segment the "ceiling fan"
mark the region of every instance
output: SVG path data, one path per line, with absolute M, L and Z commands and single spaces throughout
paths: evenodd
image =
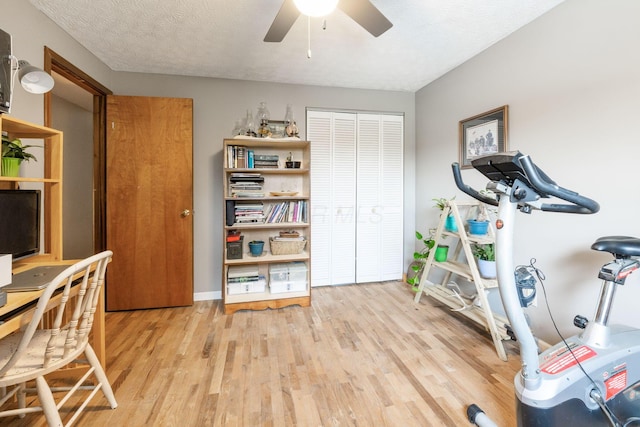
M 379 36 L 391 28 L 393 24 L 368 0 L 339 0 L 336 5 L 339 8 L 375 37 Z M 301 13 L 296 4 L 296 0 L 284 0 L 282 5 L 264 39 L 265 42 L 281 42 Z

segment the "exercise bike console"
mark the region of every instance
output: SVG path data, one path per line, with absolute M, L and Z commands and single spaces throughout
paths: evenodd
M 607 324 L 617 286 L 624 284 L 626 277 L 640 267 L 640 239 L 623 236 L 608 236 L 596 240 L 591 249 L 611 253 L 614 258 L 600 269 L 599 276 L 603 283 L 593 320 L 579 322 L 585 329 L 580 334 L 567 338 L 539 355 L 537 345 L 521 307 L 514 276 L 513 250 L 515 214 L 518 210 L 525 213 L 538 211 L 578 214 L 591 214 L 599 211 L 598 203 L 571 190 L 559 186 L 533 162 L 529 156 L 516 151 L 478 157 L 472 161 L 472 166 L 490 180 L 487 188 L 497 193 L 495 200 L 464 184 L 458 163 L 452 165 L 454 180 L 461 191 L 482 202 L 498 206 L 498 219 L 496 223 L 496 253 L 498 284 L 504 308 L 520 347 L 522 366 L 514 381 L 516 397 L 518 426 L 621 426 L 640 425 L 640 331 L 630 327 Z M 476 405 L 470 405 L 468 412 L 469 420 L 480 426 L 496 426 Z

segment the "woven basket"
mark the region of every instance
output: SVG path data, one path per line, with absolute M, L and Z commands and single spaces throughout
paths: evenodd
M 300 241 L 300 240 L 291 241 L 279 240 L 275 240 L 272 238 L 269 239 L 270 246 L 270 250 L 272 255 L 286 255 L 297 254 L 301 253 L 304 249 L 306 245 L 307 241 L 305 240 Z

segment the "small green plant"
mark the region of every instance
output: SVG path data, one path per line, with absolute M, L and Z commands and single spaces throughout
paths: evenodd
M 416 239 L 422 242 L 425 246 L 419 251 L 413 253 L 414 261 L 411 266 L 412 271 L 415 273 L 413 277 L 407 279 L 407 283 L 409 283 L 414 291 L 418 290 L 421 275 L 425 265 L 425 262 L 428 257 L 431 250 L 435 245 L 435 241 L 433 238 L 433 234 L 436 229 L 431 229 L 428 237 L 423 236 L 420 232 L 416 231 L 415 233 Z
M 436 198 L 432 199 L 435 203 L 434 207 L 436 207 L 440 209 L 441 211 L 445 208 L 448 201 L 456 199 L 455 198 L 455 196 L 450 199 L 442 198 Z
M 495 261 L 495 247 L 493 243 L 487 243 L 485 244 L 474 244 L 471 249 L 474 256 L 479 259 L 487 261 Z
M 27 145 L 22 145 L 21 139 L 16 139 L 10 140 L 7 136 L 3 135 L 2 138 L 2 148 L 1 157 L 12 158 L 18 158 L 28 162 L 31 158 L 32 160 L 37 161 L 36 157 L 31 153 L 27 152 L 26 149 L 39 146 Z

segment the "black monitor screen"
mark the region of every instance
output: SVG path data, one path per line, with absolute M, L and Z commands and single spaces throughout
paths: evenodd
M 0 254 L 12 254 L 15 259 L 39 253 L 40 235 L 40 190 L 0 190 Z

